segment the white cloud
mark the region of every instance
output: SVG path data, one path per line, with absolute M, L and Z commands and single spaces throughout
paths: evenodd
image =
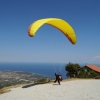
M 95 56 L 94 59 L 100 59 L 100 56 Z
M 95 56 L 91 58 L 94 60 L 100 60 L 100 56 Z

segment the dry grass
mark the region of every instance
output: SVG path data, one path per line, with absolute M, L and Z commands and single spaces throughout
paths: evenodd
M 20 87 L 28 84 L 18 84 L 20 85 L 8 86 L 10 87 L 5 87 L 1 89 L 0 90 L 0 94 L 1 94 L 11 91 L 11 88 L 15 88 Z
M 0 89 L 0 94 L 1 94 L 11 91 L 9 89 L 3 88 L 4 89 Z

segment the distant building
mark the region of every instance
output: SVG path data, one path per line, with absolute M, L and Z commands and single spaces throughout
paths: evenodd
M 98 73 L 100 73 L 100 67 L 97 66 L 92 64 L 88 64 L 84 66 L 88 72 L 92 70 Z

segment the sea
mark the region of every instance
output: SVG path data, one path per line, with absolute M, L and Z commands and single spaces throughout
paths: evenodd
M 55 78 L 55 74 L 54 76 L 55 72 L 62 75 L 63 79 L 67 79 L 66 73 L 67 75 L 67 73 L 65 69 L 66 64 L 64 63 L 0 63 L 0 70 L 5 70 L 18 71 L 31 72 L 31 73 L 45 76 L 53 78 Z M 80 66 L 84 66 L 86 64 L 80 64 Z

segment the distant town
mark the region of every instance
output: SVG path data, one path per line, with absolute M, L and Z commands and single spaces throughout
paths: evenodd
M 34 74 L 29 72 L 15 71 L 4 70 L 0 70 L 0 89 L 4 87 L 12 86 L 13 85 L 22 84 L 35 83 L 42 79 L 44 79 L 46 81 L 50 81 L 52 78 L 40 75 Z

